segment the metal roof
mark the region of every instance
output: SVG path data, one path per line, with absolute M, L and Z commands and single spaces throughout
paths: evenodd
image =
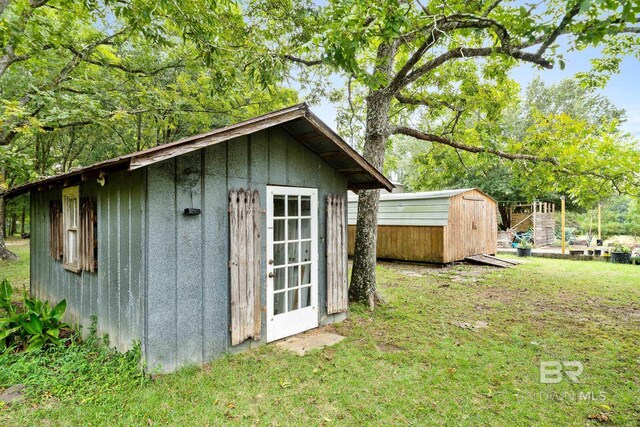
M 78 181 L 91 179 L 116 170 L 132 170 L 236 138 L 269 128 L 277 126 L 281 127 L 297 141 L 326 161 L 347 178 L 350 190 L 385 188 L 390 191 L 394 186 L 385 176 L 370 164 L 328 126 L 312 113 L 306 103 L 302 103 L 205 133 L 192 136 L 170 143 L 132 153 L 29 183 L 14 188 L 5 193 L 4 197 L 13 197 L 30 191 L 35 188 L 70 184 Z
M 436 226 L 444 226 L 448 225 L 450 198 L 457 195 L 471 191 L 478 191 L 493 200 L 490 196 L 475 188 L 467 188 L 425 192 L 381 194 L 378 212 L 378 225 Z M 357 196 L 350 196 L 348 202 L 348 225 L 355 225 L 357 220 Z

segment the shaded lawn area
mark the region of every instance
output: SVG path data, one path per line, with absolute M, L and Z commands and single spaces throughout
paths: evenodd
M 640 266 L 541 259 L 532 259 L 524 265 L 507 270 L 464 265 L 442 268 L 383 263 L 378 267 L 380 288 L 390 303 L 372 313 L 359 306 L 351 306 L 350 319 L 332 328 L 348 338 L 339 344 L 298 358 L 269 344 L 251 352 L 226 357 L 201 368 L 186 368 L 174 374 L 143 381 L 111 381 L 108 386 L 99 386 L 110 378 L 107 372 L 92 380 L 91 374 L 71 379 L 64 395 L 48 394 L 44 389 L 32 394 L 25 404 L 1 409 L 0 422 L 6 425 L 255 425 L 512 425 L 596 425 L 605 420 L 611 425 L 639 425 L 640 410 Z M 565 377 L 559 384 L 540 384 L 540 361 L 580 361 L 585 368 L 577 384 Z M 10 376 L 0 360 L 0 386 L 7 387 Z M 57 367 L 40 367 L 51 376 L 60 375 Z
M 13 297 L 21 300 L 23 289 L 29 290 L 29 239 L 22 239 L 10 238 L 6 240 L 7 248 L 20 257 L 19 261 L 4 261 L 0 260 L 0 280 L 6 278 L 10 280 L 14 289 L 14 293 Z

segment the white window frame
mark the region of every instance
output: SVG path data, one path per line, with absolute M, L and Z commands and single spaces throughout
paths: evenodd
M 63 268 L 77 273 L 81 271 L 80 264 L 80 243 L 81 239 L 80 218 L 80 193 L 79 186 L 65 187 L 62 192 L 63 235 Z M 69 208 L 72 200 L 76 200 L 73 208 Z

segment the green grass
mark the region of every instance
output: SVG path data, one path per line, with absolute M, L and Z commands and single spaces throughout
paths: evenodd
M 24 289 L 29 290 L 29 240 L 25 239 L 10 238 L 6 241 L 8 249 L 20 257 L 18 261 L 4 261 L 0 260 L 0 281 L 6 278 L 10 280 L 14 289 L 14 293 L 13 297 L 17 300 L 21 299 L 23 294 Z
M 386 263 L 378 266 L 379 288 L 390 303 L 372 313 L 359 306 L 351 306 L 350 319 L 334 327 L 348 338 L 336 346 L 298 357 L 270 345 L 218 360 L 202 368 L 193 367 L 151 380 L 141 380 L 131 359 L 118 359 L 105 369 L 83 356 L 71 357 L 69 363 L 45 364 L 22 374 L 32 381 L 32 392 L 25 404 L 4 408 L 0 414 L 0 423 L 11 425 L 293 425 L 486 425 L 490 426 L 569 425 L 581 426 L 599 423 L 588 416 L 606 416 L 610 425 L 638 426 L 640 416 L 640 267 L 605 263 L 534 259 L 509 271 L 462 265 L 443 269 Z M 577 385 L 565 378 L 560 384 L 540 384 L 539 374 L 540 361 L 581 361 L 585 368 Z M 44 378 L 64 376 L 76 365 L 83 370 L 77 381 L 59 387 L 62 392 L 50 392 Z M 0 360 L 0 387 L 19 380 L 7 361 Z M 467 329 L 455 325 L 485 321 L 487 328 Z M 92 388 L 91 383 L 110 383 L 110 387 Z

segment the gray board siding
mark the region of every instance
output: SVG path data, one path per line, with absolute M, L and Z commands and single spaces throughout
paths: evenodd
M 228 193 L 230 189 L 249 188 L 259 190 L 262 215 L 262 240 L 261 293 L 262 305 L 266 305 L 266 186 L 273 185 L 317 188 L 319 204 L 318 230 L 320 325 L 344 319 L 345 314 L 330 316 L 326 315 L 326 275 L 325 234 L 326 196 L 330 193 L 347 194 L 347 179 L 327 163 L 293 139 L 280 128 L 272 128 L 158 163 L 147 167 L 147 261 L 148 271 L 144 352 L 150 370 L 167 372 L 183 365 L 204 363 L 228 352 L 239 351 L 266 341 L 266 316 L 263 309 L 261 339 L 257 342 L 249 340 L 239 346 L 231 347 L 229 328 L 230 321 L 228 281 Z M 201 208 L 201 215 L 191 216 L 182 214 L 185 208 Z
M 75 273 L 64 269 L 61 260 L 55 260 L 49 256 L 49 200 L 61 200 L 62 187 L 31 192 L 31 273 L 30 286 L 32 295 L 55 304 L 63 299 L 67 300 L 66 322 L 81 329 L 84 335 L 88 334 L 92 315 L 97 316 L 97 332 L 99 336 L 109 335 L 110 345 L 122 351 L 130 349 L 134 341 L 141 341 L 142 332 L 144 279 L 145 274 L 143 253 L 144 239 L 144 209 L 145 171 L 119 172 L 109 176 L 104 187 L 100 187 L 94 182 L 84 182 L 80 184 L 81 197 L 91 197 L 96 200 L 98 233 L 98 268 L 96 273 L 83 272 Z

